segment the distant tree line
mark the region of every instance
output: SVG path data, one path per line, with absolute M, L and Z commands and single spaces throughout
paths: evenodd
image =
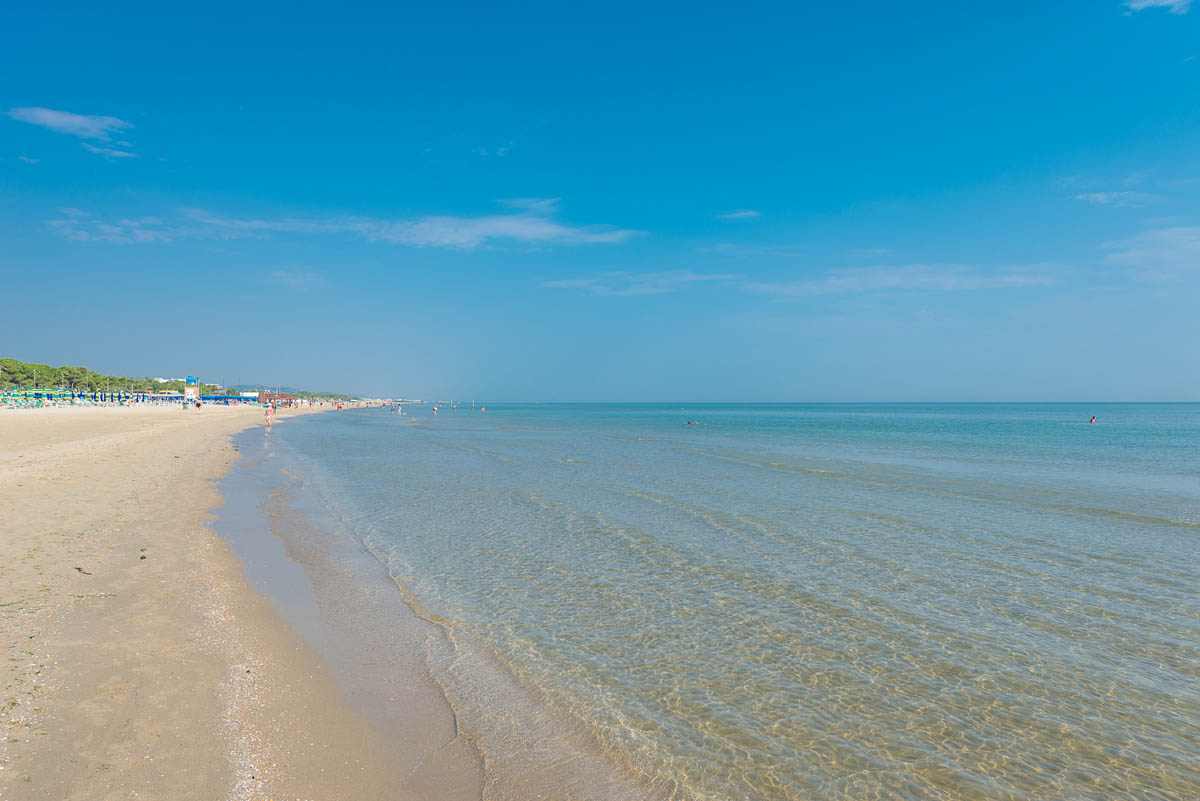
M 10 358 L 0 358 L 0 390 L 19 388 L 57 388 L 78 391 L 103 392 L 156 392 L 163 391 L 182 392 L 186 382 L 182 380 L 159 382 L 151 378 L 135 378 L 124 376 L 104 375 L 80 366 L 54 366 L 38 363 L 28 363 Z M 217 386 L 209 384 L 199 384 L 201 394 L 212 395 L 221 391 Z M 235 390 L 223 390 L 227 394 L 237 394 Z
M 318 392 L 302 391 L 291 394 L 295 394 L 300 398 L 306 400 L 329 401 L 350 401 L 354 399 L 352 396 L 338 393 Z
M 125 376 L 103 375 L 86 368 L 77 366 L 54 366 L 37 363 L 28 363 L 10 358 L 0 358 L 0 392 L 18 388 L 56 388 L 89 392 L 118 392 L 139 393 L 168 391 L 183 393 L 186 383 L 183 379 L 160 382 L 150 378 L 133 378 Z M 238 389 L 231 387 L 222 389 L 215 385 L 200 383 L 199 388 L 201 395 L 238 395 Z M 347 396 L 328 393 L 295 392 L 301 397 L 326 400 L 348 399 Z

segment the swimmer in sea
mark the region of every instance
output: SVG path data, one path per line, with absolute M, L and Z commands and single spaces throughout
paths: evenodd
M 1094 416 L 1092 416 L 1090 420 L 1090 424 L 1095 424 L 1096 422 L 1096 417 Z

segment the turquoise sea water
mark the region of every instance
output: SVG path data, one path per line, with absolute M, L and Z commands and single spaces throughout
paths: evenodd
M 442 680 L 490 753 L 516 755 L 538 733 L 487 716 L 502 701 L 471 660 L 497 664 L 582 725 L 606 756 L 628 766 L 664 796 L 681 799 L 1192 799 L 1200 797 L 1200 405 L 489 405 L 487 413 L 411 406 L 403 418 L 378 409 L 299 418 L 271 433 L 342 523 L 385 564 L 400 593 L 424 617 L 449 631 L 460 652 L 440 657 Z

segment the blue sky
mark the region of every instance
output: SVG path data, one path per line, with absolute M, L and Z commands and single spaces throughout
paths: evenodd
M 23 4 L 9 10 L 0 57 L 1 354 L 134 375 L 195 374 L 212 381 L 269 382 L 376 394 L 509 400 L 1200 400 L 1200 10 L 1184 0 L 1047 3 L 627 4 L 205 4 Z

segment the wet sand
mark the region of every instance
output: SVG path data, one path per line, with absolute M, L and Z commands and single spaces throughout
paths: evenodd
M 226 473 L 237 456 L 228 436 L 262 421 L 262 410 L 207 408 L 198 413 L 173 408 L 15 410 L 0 413 L 0 637 L 5 657 L 0 667 L 3 740 L 0 744 L 0 799 L 369 799 L 438 797 L 439 790 L 452 788 L 456 797 L 469 795 L 450 764 L 444 781 L 409 788 L 372 727 L 348 705 L 320 659 L 280 617 L 272 603 L 249 587 L 240 563 L 206 524 L 222 501 L 212 480 Z
M 247 430 L 232 439 L 243 457 L 220 486 L 226 502 L 212 525 L 242 562 L 252 586 L 275 603 L 283 617 L 317 653 L 341 687 L 345 698 L 381 735 L 393 764 L 404 773 L 404 791 L 439 801 L 569 799 L 576 801 L 648 801 L 665 797 L 635 774 L 627 763 L 607 750 L 574 715 L 510 672 L 497 655 L 455 622 L 429 612 L 405 584 L 393 577 L 384 561 L 354 535 L 351 523 L 312 482 L 316 465 L 303 460 L 282 439 Z M 332 444 L 340 441 L 320 420 L 299 422 L 296 428 L 323 428 Z

